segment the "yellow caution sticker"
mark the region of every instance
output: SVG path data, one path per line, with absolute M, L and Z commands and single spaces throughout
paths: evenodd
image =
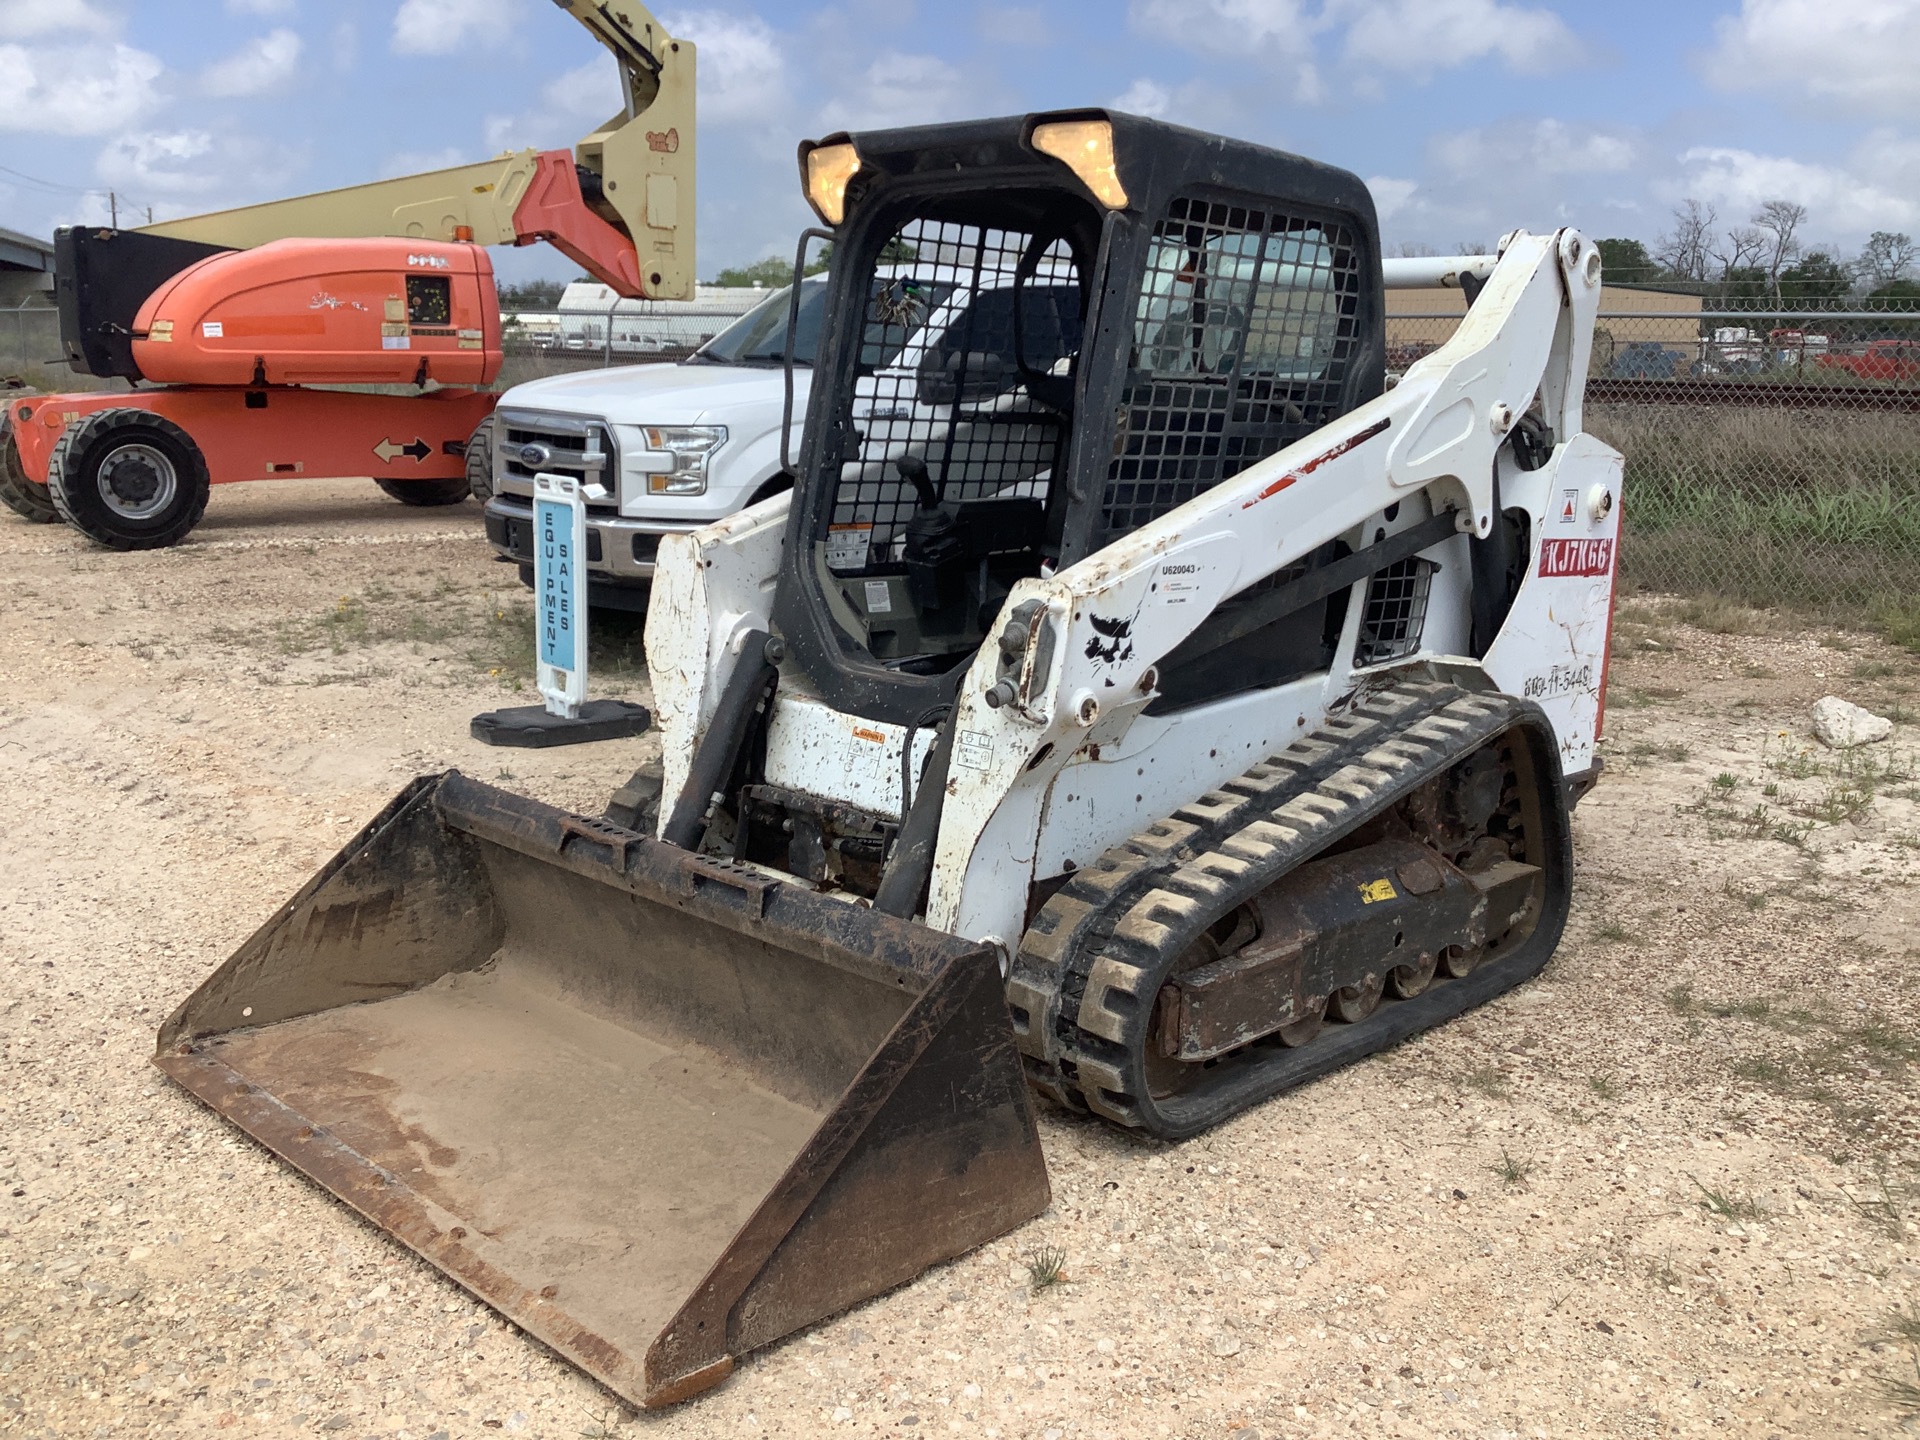
M 1359 888 L 1363 903 L 1370 904 L 1392 900 L 1398 898 L 1397 892 L 1389 879 L 1384 877 L 1362 884 Z

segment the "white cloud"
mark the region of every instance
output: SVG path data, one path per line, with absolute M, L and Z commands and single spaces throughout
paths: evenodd
M 65 36 L 88 35 L 106 36 L 117 32 L 117 22 L 87 0 L 5 0 L 0 5 L 0 39 L 16 39 L 48 34 Z
M 210 96 L 228 98 L 260 95 L 281 86 L 297 73 L 303 46 L 301 37 L 290 29 L 280 28 L 252 40 L 231 56 L 210 66 L 201 76 L 201 89 Z
M 1379 221 L 1384 225 L 1409 205 L 1419 187 L 1416 181 L 1386 176 L 1375 176 L 1367 179 L 1366 183 L 1373 196 Z
M 133 130 L 115 137 L 101 151 L 94 170 L 101 183 L 136 197 L 141 205 L 151 205 L 158 218 L 228 208 L 302 190 L 296 178 L 302 164 L 298 153 L 249 133 L 211 131 L 198 128 Z
M 1693 147 L 1679 156 L 1683 176 L 1660 187 L 1671 199 L 1692 196 L 1716 204 L 1725 223 L 1737 224 L 1767 200 L 1784 199 L 1807 205 L 1813 222 L 1823 231 L 1861 237 L 1875 229 L 1911 230 L 1920 227 L 1920 193 L 1906 183 L 1889 187 L 1869 177 L 1881 172 L 1874 156 L 1861 155 L 1852 167 L 1819 164 L 1731 147 Z M 1920 153 L 1908 153 L 1901 168 L 1920 171 Z
M 1627 170 L 1635 163 L 1636 147 L 1631 139 L 1548 118 L 1526 127 L 1514 123 L 1435 137 L 1430 147 L 1439 166 L 1459 177 L 1521 168 L 1540 175 L 1615 173 Z
M 822 109 L 818 123 L 824 131 L 874 129 L 967 118 L 976 113 L 978 91 L 959 70 L 936 57 L 888 51 L 877 56 L 861 76 L 842 88 L 840 94 Z
M 542 88 L 539 107 L 526 113 L 490 116 L 485 125 L 486 142 L 492 150 L 525 148 L 530 145 L 571 144 L 590 128 L 619 112 L 623 103 L 616 65 L 603 55 L 557 77 Z
M 402 0 L 393 22 L 392 47 L 396 53 L 435 55 L 454 53 L 472 41 L 497 45 L 507 37 L 520 15 L 520 0 Z
M 204 130 L 177 130 L 169 133 L 120 135 L 103 149 L 95 169 L 107 184 L 145 192 L 195 190 L 205 188 L 208 182 L 202 172 L 196 170 L 193 162 L 204 159 L 213 151 L 213 137 Z
M 1135 79 L 1127 90 L 1110 102 L 1111 108 L 1151 118 L 1165 118 L 1173 105 L 1173 96 L 1166 86 L 1147 78 Z
M 787 103 L 788 91 L 782 38 L 758 16 L 743 19 L 708 10 L 663 15 L 660 20 L 670 35 L 690 41 L 697 47 L 698 83 L 698 113 L 702 124 L 765 120 L 778 113 Z
M 1721 88 L 1786 93 L 1847 110 L 1894 117 L 1920 115 L 1920 0 L 1744 0 L 1740 14 L 1716 21 L 1717 46 L 1704 61 L 1708 79 Z
M 1309 17 L 1303 0 L 1133 0 L 1128 19 L 1135 32 L 1188 49 L 1229 56 L 1298 56 L 1311 54 L 1314 33 L 1323 26 L 1321 21 Z
M 1324 17 L 1309 16 L 1305 0 L 1133 0 L 1128 13 L 1130 28 L 1157 43 L 1174 45 L 1208 56 L 1254 62 L 1291 88 L 1292 101 L 1315 105 L 1327 94 L 1315 63 L 1316 36 L 1326 25 Z
M 1544 73 L 1577 62 L 1584 53 L 1580 41 L 1558 16 L 1543 8 L 1499 4 L 1494 0 L 1328 0 L 1327 16 L 1348 23 L 1345 53 L 1350 62 L 1420 76 L 1496 56 L 1517 72 Z
M 157 57 L 125 45 L 33 48 L 15 44 L 0 44 L 0 131 L 23 131 L 70 135 L 108 134 L 138 121 L 158 104 L 157 84 L 165 69 Z
M 1297 103 L 1319 103 L 1329 93 L 1320 73 L 1319 46 L 1344 29 L 1343 58 L 1361 77 L 1357 82 L 1363 92 L 1376 88 L 1364 76 L 1369 69 L 1418 76 L 1495 57 L 1518 72 L 1545 72 L 1579 60 L 1584 50 L 1578 38 L 1550 9 L 1493 0 L 1325 0 L 1316 11 L 1303 0 L 1133 0 L 1129 10 L 1130 27 L 1143 36 L 1208 56 L 1256 63 L 1293 88 L 1288 98 Z

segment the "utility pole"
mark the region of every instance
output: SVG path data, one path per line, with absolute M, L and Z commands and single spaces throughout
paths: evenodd
M 145 207 L 146 215 L 146 222 L 150 227 L 153 223 L 153 209 L 150 205 Z
M 118 228 L 117 207 L 117 195 L 111 189 L 109 193 L 111 222 L 112 228 Z

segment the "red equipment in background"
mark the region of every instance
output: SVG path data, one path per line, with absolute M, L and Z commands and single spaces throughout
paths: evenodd
M 495 397 L 473 388 L 492 383 L 503 360 L 491 261 L 480 246 L 397 239 L 340 240 L 292 239 L 206 256 L 160 285 L 142 304 L 131 330 L 131 353 L 140 376 L 160 388 L 25 398 L 10 403 L 4 416 L 20 479 L 34 484 L 56 512 L 96 541 L 122 550 L 177 544 L 202 517 L 211 484 L 297 475 L 372 475 L 384 491 L 410 505 L 453 504 L 467 496 L 466 451 L 470 435 L 492 409 Z M 346 384 L 447 387 L 404 396 L 303 387 Z

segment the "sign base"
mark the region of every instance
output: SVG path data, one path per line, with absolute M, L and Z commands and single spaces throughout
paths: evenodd
M 542 705 L 507 708 L 474 716 L 470 728 L 471 737 L 488 745 L 521 748 L 544 748 L 640 736 L 650 729 L 652 718 L 648 708 L 632 702 L 602 699 L 583 702 L 578 718 L 555 716 Z

